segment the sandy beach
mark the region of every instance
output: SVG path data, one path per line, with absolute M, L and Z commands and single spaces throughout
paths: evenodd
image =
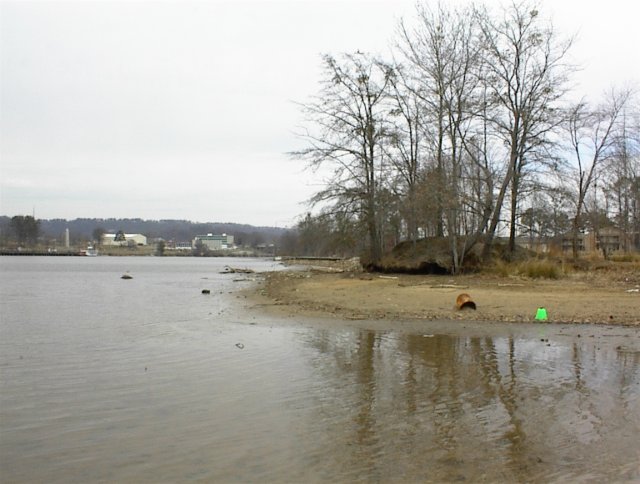
M 534 279 L 485 275 L 441 276 L 394 274 L 372 274 L 319 266 L 309 266 L 299 270 L 289 270 L 264 274 L 264 283 L 258 287 L 256 297 L 261 298 L 261 305 L 274 311 L 312 316 L 324 316 L 353 320 L 448 320 L 510 322 L 534 322 L 539 308 L 545 308 L 547 315 L 546 323 L 592 323 L 613 325 L 640 326 L 640 274 L 636 270 L 579 272 L 557 280 Z M 476 310 L 470 309 L 459 310 L 456 306 L 456 297 L 462 293 L 467 293 L 476 305 Z

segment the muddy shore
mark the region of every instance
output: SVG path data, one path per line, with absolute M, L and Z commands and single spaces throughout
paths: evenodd
M 308 266 L 308 267 L 262 274 L 263 280 L 252 295 L 256 304 L 269 311 L 285 315 L 300 315 L 351 320 L 408 320 L 506 322 L 534 322 L 539 308 L 545 308 L 547 315 L 546 323 L 589 323 L 640 327 L 640 276 L 638 272 L 577 273 L 558 280 L 547 280 L 485 275 L 439 276 L 395 274 L 371 274 L 328 267 Z M 462 293 L 468 294 L 476 305 L 476 310 L 470 309 L 459 310 L 456 306 L 456 297 Z

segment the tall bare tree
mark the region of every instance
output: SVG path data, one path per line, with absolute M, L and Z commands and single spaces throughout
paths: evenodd
M 581 226 L 583 211 L 586 197 L 596 179 L 599 168 L 613 157 L 617 139 L 623 135 L 620 122 L 623 111 L 630 98 L 632 92 L 628 89 L 620 90 L 612 89 L 607 95 L 605 101 L 593 110 L 583 101 L 574 106 L 569 113 L 567 127 L 575 165 L 572 171 L 575 182 L 575 212 L 572 225 L 572 250 L 574 258 L 578 256 L 578 236 Z
M 375 266 L 379 261 L 382 254 L 382 239 L 379 225 L 378 208 L 378 197 L 383 179 L 384 157 L 382 145 L 386 137 L 384 102 L 386 98 L 386 91 L 393 73 L 393 69 L 360 52 L 353 54 L 343 54 L 339 60 L 327 54 L 323 58 L 324 69 L 321 92 L 313 101 L 302 106 L 309 126 L 300 136 L 306 141 L 307 147 L 294 153 L 296 157 L 306 160 L 311 167 L 329 166 L 331 173 L 325 188 L 314 196 L 312 202 L 330 201 L 338 206 L 339 211 L 349 211 L 359 214 L 368 234 L 368 262 Z
M 445 172 L 444 161 L 446 126 L 445 102 L 444 91 L 446 87 L 445 73 L 447 57 L 442 21 L 448 15 L 448 11 L 440 4 L 435 12 L 418 3 L 417 8 L 418 25 L 411 29 L 401 22 L 399 27 L 400 39 L 399 49 L 411 69 L 414 82 L 414 92 L 419 98 L 422 104 L 421 109 L 426 120 L 421 126 L 429 161 L 434 165 L 430 168 L 435 184 L 430 187 L 437 217 L 436 224 L 436 236 L 444 236 L 444 190 L 443 177 Z
M 470 9 L 464 11 L 454 11 L 443 18 L 445 46 L 448 57 L 444 71 L 444 88 L 443 92 L 446 121 L 446 136 L 447 144 L 445 170 L 443 178 L 446 189 L 444 218 L 451 249 L 453 269 L 457 273 L 461 268 L 467 252 L 477 241 L 478 230 L 484 225 L 473 222 L 474 213 L 469 210 L 471 201 L 469 195 L 472 189 L 469 185 L 469 181 L 480 182 L 473 175 L 482 164 L 482 158 L 478 157 L 478 148 L 472 144 L 481 125 L 475 122 L 482 102 L 481 81 L 484 67 L 481 61 L 481 46 L 478 40 L 477 22 Z
M 467 206 L 465 196 L 468 168 L 465 164 L 476 161 L 477 146 L 472 148 L 470 138 L 474 133 L 471 129 L 477 116 L 480 73 L 482 68 L 481 45 L 478 41 L 477 23 L 472 9 L 458 10 L 447 8 L 442 3 L 433 10 L 425 6 L 418 6 L 418 24 L 410 30 L 404 23 L 400 24 L 401 43 L 399 47 L 413 73 L 415 93 L 422 102 L 424 119 L 421 125 L 428 159 L 433 161 L 432 178 L 435 183 L 430 189 L 434 195 L 438 224 L 437 235 L 449 237 L 454 272 L 460 268 L 466 251 L 470 248 L 463 240 L 469 226 Z
M 393 190 L 405 199 L 404 213 L 407 224 L 408 238 L 413 241 L 414 245 L 418 237 L 418 193 L 423 157 L 423 145 L 422 136 L 424 120 L 424 109 L 420 98 L 410 76 L 406 74 L 407 69 L 403 66 L 396 64 L 389 88 L 389 119 L 390 123 L 389 140 L 386 146 L 387 154 L 391 164 L 397 173 L 398 182 L 393 184 Z
M 623 235 L 623 250 L 628 251 L 632 249 L 640 250 L 640 118 L 640 113 L 631 105 L 625 108 L 620 121 L 620 134 L 616 136 L 608 171 L 608 192 L 616 209 L 615 219 Z
M 487 71 L 486 81 L 493 109 L 490 119 L 496 135 L 507 149 L 506 164 L 487 234 L 484 255 L 487 259 L 490 255 L 492 243 L 500 220 L 504 201 L 508 190 L 510 191 L 510 225 L 509 250 L 514 251 L 519 198 L 522 178 L 526 173 L 527 166 L 540 160 L 553 132 L 561 122 L 559 103 L 566 91 L 566 83 L 572 70 L 564 61 L 572 40 L 560 40 L 551 24 L 543 21 L 535 3 L 513 3 L 504 9 L 501 17 L 494 17 L 483 11 L 478 13 L 483 36 L 485 59 Z

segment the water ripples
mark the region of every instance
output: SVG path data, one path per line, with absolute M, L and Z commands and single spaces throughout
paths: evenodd
M 536 331 L 519 330 L 493 335 L 445 334 L 434 327 L 427 332 L 374 331 L 317 324 L 291 325 L 238 310 L 229 294 L 238 284 L 218 273 L 219 261 L 140 259 L 126 261 L 135 279 L 121 282 L 122 261 L 101 257 L 87 262 L 46 260 L 40 272 L 35 259 L 29 257 L 28 268 L 12 267 L 1 279 L 2 315 L 0 346 L 0 469 L 5 482 L 162 482 L 191 481 L 242 482 L 390 482 L 631 480 L 640 478 L 637 434 L 640 429 L 640 364 L 634 331 L 621 343 L 613 338 L 562 335 L 540 338 Z M 199 294 L 204 283 L 213 290 L 209 297 Z

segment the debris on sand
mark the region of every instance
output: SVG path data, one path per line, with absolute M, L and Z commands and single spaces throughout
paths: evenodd
M 456 302 L 456 307 L 460 310 L 467 309 L 467 308 L 471 309 L 476 310 L 476 305 L 469 295 L 470 294 L 462 293 L 457 296 Z
M 133 279 L 133 277 L 131 275 L 127 274 L 123 274 L 121 277 L 121 279 L 130 280 L 128 279 Z
M 234 268 L 229 266 L 225 266 L 223 270 L 219 273 L 224 274 L 232 274 L 236 273 L 249 274 L 256 272 L 254 270 L 246 268 Z

